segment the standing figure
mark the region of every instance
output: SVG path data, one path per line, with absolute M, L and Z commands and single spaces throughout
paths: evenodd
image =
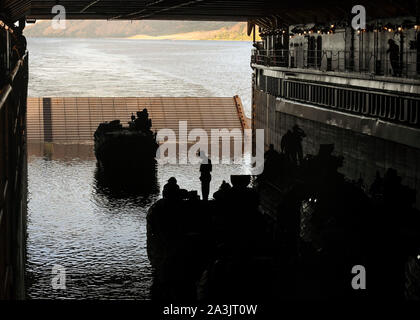
M 281 151 L 284 155 L 285 154 L 287 160 L 290 161 L 292 160 L 292 155 L 291 153 L 292 149 L 291 145 L 293 144 L 293 134 L 291 130 L 288 130 L 283 136 L 281 140 Z
M 202 196 L 204 201 L 207 201 L 210 191 L 211 174 L 212 170 L 212 165 L 211 161 L 206 155 L 203 151 L 200 151 L 200 156 L 202 160 L 202 162 L 200 166 L 200 178 L 202 189 Z
M 145 121 L 145 131 L 150 131 L 150 130 L 152 126 L 152 121 L 149 117 L 148 110 L 147 108 L 144 108 L 142 112 L 143 112 Z
M 400 59 L 400 49 L 398 45 L 396 44 L 394 40 L 390 39 L 389 38 L 388 45 L 389 43 L 389 48 L 386 53 L 389 53 L 393 76 L 401 76 Z
M 134 121 L 136 130 L 138 130 L 143 131 L 144 125 L 144 113 L 139 111 L 137 112 L 136 113 L 137 117 Z
M 151 126 L 151 119 L 149 119 L 149 116 L 148 111 L 145 107 L 141 112 L 137 112 L 137 118 L 135 121 L 135 125 L 136 129 L 141 131 L 146 132 L 150 130 Z
M 303 154 L 302 141 L 306 136 L 305 132 L 296 124 L 293 128 L 293 133 L 292 131 L 293 139 L 291 144 L 292 152 L 291 150 L 292 155 L 292 159 L 295 164 L 302 164 L 303 158 Z
M 380 175 L 379 170 L 378 172 L 377 170 L 375 179 L 371 186 L 369 191 L 372 196 L 376 198 L 382 196 L 383 194 L 383 186 L 384 182 L 382 177 Z
M 13 36 L 11 43 L 13 44 L 12 49 L 11 59 L 13 66 L 15 65 L 17 61 L 23 57 L 26 51 L 27 45 L 27 41 L 24 35 L 23 36 L 23 31 L 25 27 L 25 19 L 21 19 L 17 28 L 15 28 L 15 32 L 11 35 Z

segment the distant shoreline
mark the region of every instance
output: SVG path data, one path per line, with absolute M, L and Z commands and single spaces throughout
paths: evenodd
M 238 39 L 196 39 L 178 38 L 166 37 L 162 36 L 156 37 L 148 36 L 142 37 L 137 36 L 133 36 L 131 37 L 124 38 L 122 39 L 133 40 L 159 40 L 180 41 L 210 41 L 231 42 L 252 42 L 252 40 Z
M 239 34 L 228 34 L 225 37 L 217 31 L 205 32 L 199 31 L 197 32 L 190 32 L 186 33 L 172 34 L 157 36 L 153 36 L 142 34 L 126 37 L 127 39 L 152 40 L 184 40 L 201 41 L 205 40 L 206 41 L 252 41 L 250 37 Z
M 221 42 L 252 42 L 252 40 L 230 39 L 195 39 L 167 38 L 163 36 L 156 37 L 152 36 L 147 36 L 143 38 L 135 36 L 129 37 L 74 37 L 40 36 L 26 36 L 27 39 L 80 39 L 87 40 L 98 39 L 121 40 L 132 40 L 163 41 L 161 40 L 168 41 L 198 41 Z
M 242 22 L 236 23 L 223 23 L 203 22 L 203 23 L 183 21 L 176 22 L 148 21 L 140 21 L 135 23 L 117 22 L 69 21 L 66 25 L 65 29 L 54 29 L 49 21 L 44 20 L 27 26 L 24 31 L 24 35 L 28 37 L 62 38 L 85 39 L 125 39 L 148 40 L 172 40 L 195 41 L 244 41 L 248 42 L 252 41 L 252 37 L 247 34 L 247 24 Z

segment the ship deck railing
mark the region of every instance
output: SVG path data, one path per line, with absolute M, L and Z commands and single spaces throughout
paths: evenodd
M 370 118 L 392 123 L 406 127 L 410 127 L 416 130 L 420 128 L 420 98 L 418 93 L 411 92 L 391 91 L 380 88 L 376 88 L 357 86 L 350 86 L 344 83 L 337 83 L 333 81 L 322 82 L 310 80 L 293 75 L 283 78 L 279 78 L 259 73 L 258 75 L 254 74 L 255 89 L 265 92 L 277 98 L 296 102 L 353 115 Z
M 362 74 L 367 74 L 380 77 L 380 76 L 400 78 L 420 79 L 420 54 L 415 50 L 407 50 L 401 55 L 400 53 L 398 61 L 391 63 L 390 55 L 386 50 L 378 51 L 365 51 L 323 50 L 307 50 L 299 48 L 284 50 L 267 50 L 253 49 L 251 63 L 258 65 L 273 67 L 294 68 L 318 70 L 329 72 L 350 72 Z

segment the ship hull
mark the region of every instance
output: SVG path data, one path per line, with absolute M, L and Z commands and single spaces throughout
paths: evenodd
M 335 144 L 334 154 L 344 156 L 344 164 L 340 171 L 348 178 L 354 180 L 362 178 L 367 188 L 373 183 L 377 171 L 383 176 L 388 168 L 394 168 L 402 178 L 403 184 L 417 190 L 417 202 L 416 207 L 420 208 L 420 162 L 420 149 L 405 143 L 379 137 L 372 134 L 372 130 L 367 130 L 367 118 L 352 115 L 350 119 L 340 119 L 346 115 L 334 110 L 329 110 L 328 116 L 324 119 L 323 110 L 312 106 L 278 98 L 255 88 L 254 93 L 254 125 L 255 129 L 264 129 L 265 135 L 265 149 L 272 143 L 276 150 L 281 150 L 281 137 L 296 124 L 307 133 L 302 143 L 304 154 L 310 154 L 314 155 L 318 153 L 320 144 Z M 400 138 L 397 133 L 393 138 L 407 139 L 413 130 L 400 127 Z M 414 131 L 417 136 L 420 142 L 420 131 Z M 379 125 L 376 120 L 375 126 Z

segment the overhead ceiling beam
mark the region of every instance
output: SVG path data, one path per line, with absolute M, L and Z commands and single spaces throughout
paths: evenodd
M 349 19 L 354 0 L 343 0 L 339 3 L 335 0 L 320 0 L 316 2 L 312 0 L 203 0 L 196 1 L 188 0 L 73 0 L 0 0 L 0 4 L 4 6 L 1 11 L 6 20 L 15 21 L 25 16 L 36 19 L 51 19 L 55 16 L 51 12 L 51 8 L 57 4 L 65 6 L 67 19 L 100 19 L 123 20 L 149 19 L 188 20 L 249 21 L 264 17 L 278 17 L 277 25 L 316 22 L 330 20 Z M 416 0 L 406 0 L 402 1 L 390 0 L 359 0 L 358 4 L 365 6 L 369 19 L 409 16 L 415 16 L 417 12 Z
M 149 7 L 159 4 L 165 1 L 166 0 L 157 0 L 152 2 L 144 4 L 144 9 L 127 14 L 123 14 L 115 16 L 109 19 L 109 20 L 122 19 L 129 18 L 143 13 L 146 12 Z
M 81 13 L 83 13 L 91 7 L 97 3 L 101 1 L 99 0 L 95 0 L 97 1 L 93 1 L 82 9 L 80 12 Z
M 192 1 L 184 2 L 180 4 L 171 6 L 166 8 L 160 9 L 148 14 L 137 16 L 136 15 L 136 19 L 144 19 L 149 18 L 156 15 L 156 14 L 169 11 L 183 7 L 193 5 L 207 0 L 194 0 Z

